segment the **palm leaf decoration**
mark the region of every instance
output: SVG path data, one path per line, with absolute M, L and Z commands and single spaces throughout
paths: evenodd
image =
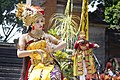
M 60 13 L 57 13 L 55 14 L 51 17 L 49 26 L 52 26 L 53 29 L 57 30 L 57 34 L 60 35 L 62 40 L 66 41 L 67 45 L 67 49 L 72 49 L 73 47 L 74 42 L 76 38 L 76 36 L 78 33 L 80 29 L 79 30 L 80 17 L 72 14 L 73 8 L 73 0 L 68 0 L 67 3 L 66 10 L 65 8 L 65 13 L 64 14 Z

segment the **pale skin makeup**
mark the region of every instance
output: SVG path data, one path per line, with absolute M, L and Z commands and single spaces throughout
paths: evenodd
M 45 22 L 44 18 L 40 18 L 35 22 L 34 26 L 36 31 L 37 30 L 42 30 L 43 26 Z
M 28 33 L 30 33 L 34 36 L 38 37 L 42 35 L 44 35 L 46 39 L 46 41 L 51 42 L 57 42 L 57 45 L 53 48 L 52 48 L 50 44 L 47 44 L 46 50 L 51 51 L 49 52 L 53 52 L 53 50 L 55 51 L 60 50 L 66 47 L 66 43 L 63 41 L 57 39 L 53 36 L 44 32 L 42 29 L 43 29 L 44 21 L 44 19 L 40 18 L 34 23 L 34 30 L 32 30 Z M 30 37 L 30 36 L 27 32 L 26 34 L 22 34 L 19 39 L 18 46 L 19 44 L 19 49 L 17 51 L 17 56 L 20 57 L 25 57 L 29 56 L 32 52 L 37 52 L 41 54 L 45 54 L 45 52 L 44 51 L 40 49 L 34 50 L 25 50 L 26 43 L 35 38 Z M 27 38 L 28 37 L 30 38 Z

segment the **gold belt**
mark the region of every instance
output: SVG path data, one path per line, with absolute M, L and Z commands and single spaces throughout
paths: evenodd
M 41 60 L 37 59 L 31 59 L 31 64 L 35 66 L 40 63 L 41 63 L 43 62 Z M 54 63 L 53 59 L 52 61 L 44 61 L 43 64 L 46 66 L 54 64 Z

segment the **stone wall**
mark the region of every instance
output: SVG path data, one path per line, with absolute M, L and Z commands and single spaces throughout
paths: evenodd
M 100 24 L 93 24 L 91 23 L 89 27 L 89 41 L 90 41 L 94 43 L 96 43 L 100 45 L 100 48 L 96 49 L 93 49 L 93 51 L 100 63 L 102 63 L 103 67 L 105 66 L 105 27 L 107 26 Z

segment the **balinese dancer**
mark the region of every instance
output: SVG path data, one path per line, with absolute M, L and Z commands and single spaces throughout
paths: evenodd
M 73 66 L 73 75 L 77 77 L 79 76 L 79 80 L 86 80 L 85 77 L 85 76 L 89 74 L 93 74 L 95 72 L 95 68 L 93 54 L 90 49 L 94 48 L 98 48 L 100 46 L 98 44 L 94 44 L 86 40 L 86 36 L 84 31 L 81 31 L 78 37 L 78 39 L 75 43 L 74 45 L 75 51 L 73 55 L 73 63 L 74 61 Z
M 57 61 L 53 55 L 52 52 L 63 49 L 65 46 L 66 48 L 66 43 L 63 41 L 57 39 L 51 35 L 48 34 L 43 31 L 43 26 L 45 22 L 44 15 L 44 10 L 37 6 L 29 6 L 25 4 L 19 4 L 18 3 L 17 8 L 16 16 L 23 21 L 24 25 L 26 26 L 28 31 L 27 32 L 26 34 L 22 34 L 19 39 L 18 45 L 17 56 L 21 58 L 24 58 L 22 73 L 20 74 L 22 74 L 19 80 L 62 80 L 62 76 L 61 72 L 60 67 L 57 62 Z

